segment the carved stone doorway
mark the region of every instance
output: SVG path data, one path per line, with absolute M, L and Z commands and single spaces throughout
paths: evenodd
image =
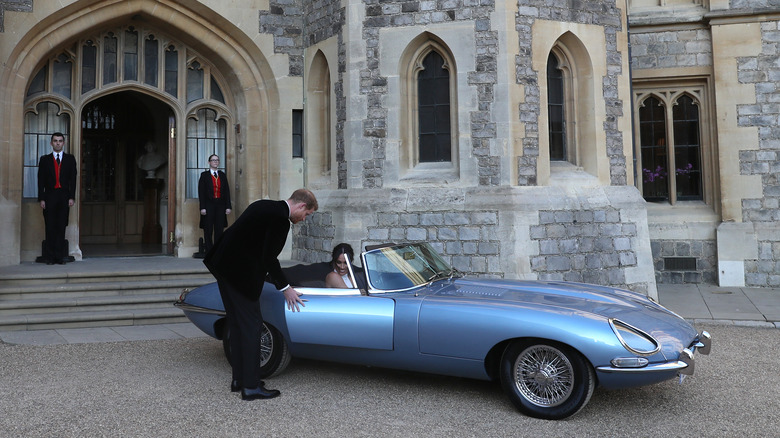
M 80 175 L 81 183 L 79 239 L 83 257 L 128 256 L 169 254 L 170 250 L 167 243 L 169 207 L 168 190 L 170 177 L 168 158 L 169 154 L 168 127 L 173 114 L 166 104 L 148 95 L 133 91 L 123 91 L 96 99 L 84 107 L 81 116 L 81 156 Z

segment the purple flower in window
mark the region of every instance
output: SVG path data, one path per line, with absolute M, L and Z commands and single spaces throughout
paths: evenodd
M 687 175 L 693 172 L 693 167 L 692 163 L 688 163 L 684 168 L 677 168 L 676 170 L 676 174 L 679 175 Z
M 644 182 L 647 183 L 651 183 L 664 178 L 667 176 L 667 173 L 663 167 L 659 165 L 655 170 L 651 170 L 643 168 Z

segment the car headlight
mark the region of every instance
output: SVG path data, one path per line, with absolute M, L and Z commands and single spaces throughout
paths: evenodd
M 649 334 L 620 320 L 610 317 L 609 322 L 610 326 L 620 342 L 628 351 L 641 356 L 648 356 L 657 353 L 661 348 L 659 342 Z

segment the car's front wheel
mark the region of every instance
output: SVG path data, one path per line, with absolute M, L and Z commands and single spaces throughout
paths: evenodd
M 576 350 L 564 345 L 550 342 L 526 342 L 516 341 L 508 346 L 502 357 L 500 371 L 501 383 L 503 388 L 516 408 L 524 414 L 532 417 L 553 420 L 562 419 L 578 413 L 589 401 L 595 386 L 595 376 L 592 367 Z
M 282 334 L 275 328 L 264 323 L 261 335 L 260 356 L 260 365 L 259 378 L 266 378 L 274 376 L 281 373 L 288 365 L 291 359 L 291 355 Z M 226 323 L 223 335 L 223 351 L 229 363 L 230 361 L 230 331 Z

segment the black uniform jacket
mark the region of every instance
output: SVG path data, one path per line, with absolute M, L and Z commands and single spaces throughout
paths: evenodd
M 222 236 L 205 256 L 204 263 L 217 278 L 230 283 L 248 298 L 257 299 L 262 289 L 267 274 L 278 290 L 289 284 L 281 268 L 278 258 L 285 244 L 290 227 L 289 208 L 286 201 L 260 200 L 252 203 L 240 216 L 233 225 L 227 228 Z
M 206 222 L 209 216 L 208 212 L 209 208 L 215 208 L 214 203 L 218 204 L 224 216 L 222 224 L 228 225 L 225 209 L 232 209 L 230 190 L 226 175 L 223 171 L 218 171 L 218 175 L 220 182 L 220 198 L 215 200 L 214 195 L 213 178 L 210 169 L 201 173 L 198 184 L 199 210 L 207 210 L 207 215 L 201 215 L 199 226 L 202 229 L 206 228 Z

